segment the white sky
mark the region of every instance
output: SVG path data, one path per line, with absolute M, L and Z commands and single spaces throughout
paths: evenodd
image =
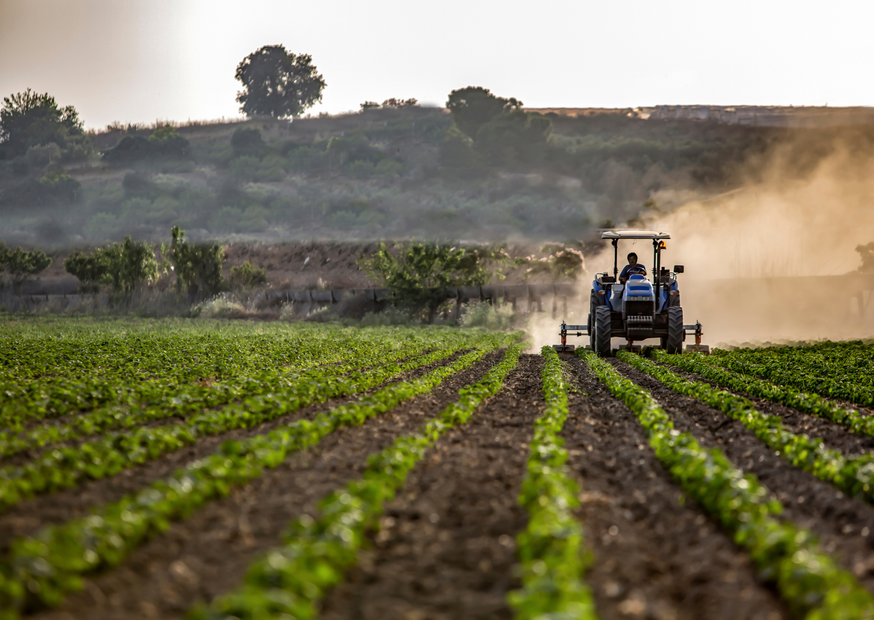
M 443 105 L 451 89 L 483 85 L 499 95 L 516 97 L 530 107 L 629 107 L 660 104 L 717 104 L 874 105 L 874 40 L 871 35 L 874 1 L 748 0 L 721 3 L 698 0 L 624 1 L 559 0 L 538 5 L 514 0 L 451 0 L 430 4 L 399 0 L 319 0 L 307 2 L 259 0 L 0 0 L 0 98 L 28 88 L 54 95 L 60 105 L 74 105 L 88 128 L 103 128 L 107 123 L 202 120 L 239 116 L 234 71 L 244 56 L 264 45 L 281 44 L 294 53 L 309 53 L 327 82 L 323 102 L 310 111 L 356 111 L 362 101 L 414 97 L 424 104 Z

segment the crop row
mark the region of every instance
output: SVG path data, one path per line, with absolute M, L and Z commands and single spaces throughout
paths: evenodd
M 269 552 L 251 564 L 240 588 L 215 600 L 210 607 L 200 607 L 191 614 L 192 620 L 223 619 L 254 620 L 269 617 L 313 618 L 327 589 L 341 582 L 345 570 L 355 562 L 368 530 L 378 525 L 378 518 L 386 504 L 402 486 L 408 474 L 429 448 L 447 431 L 468 421 L 483 401 L 499 391 L 506 376 L 517 364 L 521 344 L 509 349 L 500 363 L 490 369 L 480 381 L 461 390 L 458 401 L 449 405 L 435 418 L 424 424 L 416 433 L 399 438 L 389 447 L 369 457 L 362 476 L 319 502 L 319 519 L 303 516 L 292 522 L 282 546 Z
M 238 368 L 255 369 L 259 365 L 258 350 L 272 351 L 275 345 L 276 361 L 283 365 L 292 365 L 313 351 L 330 354 L 338 349 L 329 345 L 342 343 L 354 331 L 338 327 L 319 325 L 259 324 L 203 322 L 194 324 L 190 321 L 164 320 L 135 323 L 128 320 L 80 320 L 73 317 L 64 317 L 51 324 L 35 321 L 3 321 L 0 336 L 0 381 L 36 382 L 57 378 L 62 368 L 64 377 L 76 379 L 88 378 L 98 374 L 118 376 L 130 382 L 163 377 L 177 377 L 181 380 L 221 376 Z M 311 342 L 316 348 L 306 346 Z
M 245 376 L 235 380 L 209 385 L 180 386 L 175 389 L 163 385 L 167 392 L 165 397 L 134 405 L 101 407 L 89 412 L 75 416 L 66 424 L 44 424 L 23 432 L 0 431 L 0 459 L 22 451 L 82 437 L 94 435 L 117 429 L 130 429 L 147 423 L 176 417 L 184 418 L 201 411 L 222 406 L 233 401 L 290 389 L 296 384 L 307 383 L 349 372 L 363 366 L 378 366 L 399 356 L 395 349 L 380 350 L 375 347 L 353 356 L 346 362 L 299 372 L 292 372 L 283 368 L 276 368 Z M 402 352 L 401 357 L 411 357 L 422 353 L 425 347 Z
M 496 347 L 506 344 L 507 338 L 496 338 L 491 344 L 476 349 L 447 366 L 439 367 L 419 379 L 392 384 L 358 401 L 320 413 L 311 421 L 301 420 L 246 440 L 225 442 L 218 452 L 176 471 L 173 475 L 115 503 L 101 508 L 94 515 L 43 529 L 34 538 L 21 538 L 13 542 L 8 560 L 0 566 L 0 609 L 10 610 L 0 619 L 8 620 L 24 610 L 43 605 L 53 606 L 59 603 L 66 593 L 80 588 L 82 575 L 119 562 L 151 535 L 167 528 L 170 520 L 185 518 L 198 508 L 214 498 L 227 495 L 231 487 L 244 484 L 260 476 L 265 468 L 275 467 L 290 454 L 315 445 L 325 436 L 343 426 L 358 425 L 406 400 L 429 392 L 449 376 L 470 367 Z
M 567 385 L 563 376 L 561 361 L 552 346 L 543 346 L 542 351 L 545 361 L 542 377 L 546 405 L 543 415 L 537 420 L 519 501 L 529 514 L 528 528 L 516 537 L 521 563 L 522 589 L 510 593 L 509 600 L 519 620 L 553 617 L 583 619 L 596 618 L 591 591 L 582 579 L 584 571 L 583 530 L 573 511 L 578 505 L 579 489 L 565 467 L 568 456 L 559 434 L 568 415 Z
M 762 349 L 741 349 L 728 352 L 716 350 L 713 362 L 733 371 L 758 377 L 780 385 L 790 386 L 802 391 L 816 393 L 826 397 L 842 399 L 864 406 L 874 406 L 874 375 L 869 371 L 874 362 L 874 347 L 857 343 L 825 343 L 825 344 L 803 347 L 777 347 Z
M 18 431 L 27 422 L 54 418 L 98 407 L 133 407 L 144 404 L 156 404 L 173 397 L 181 390 L 193 392 L 195 396 L 210 395 L 215 383 L 227 384 L 249 376 L 271 375 L 283 369 L 300 370 L 347 360 L 351 356 L 366 356 L 368 352 L 396 351 L 433 345 L 434 337 L 394 338 L 373 334 L 355 335 L 329 330 L 324 335 L 303 330 L 299 333 L 279 335 L 268 343 L 258 336 L 241 337 L 236 342 L 228 343 L 222 338 L 207 339 L 208 351 L 199 351 L 199 355 L 190 355 L 189 348 L 160 334 L 130 342 L 130 338 L 120 338 L 127 346 L 124 357 L 128 366 L 140 369 L 163 363 L 164 367 L 157 371 L 149 371 L 149 378 L 136 380 L 125 374 L 101 368 L 88 377 L 55 376 L 29 381 L 14 377 L 0 383 L 0 427 Z M 167 364 L 164 359 L 171 351 L 177 358 L 174 363 Z M 49 344 L 43 346 L 44 353 L 54 353 Z
M 729 389 L 776 402 L 806 413 L 840 424 L 855 434 L 874 436 L 874 417 L 864 415 L 855 410 L 847 408 L 816 394 L 801 392 L 794 388 L 777 385 L 755 377 L 738 373 L 708 362 L 703 356 L 693 355 L 668 355 L 662 350 L 652 349 L 652 357 L 660 362 L 669 364 L 699 375 Z
M 24 466 L 0 468 L 0 506 L 13 505 L 32 495 L 74 486 L 86 478 L 102 478 L 196 442 L 199 437 L 221 434 L 230 430 L 250 428 L 288 414 L 304 406 L 336 397 L 368 390 L 403 373 L 450 356 L 458 349 L 449 347 L 410 361 L 389 364 L 364 372 L 358 372 L 339 377 L 323 377 L 316 381 L 296 383 L 286 390 L 259 396 L 249 397 L 218 410 L 199 413 L 182 423 L 111 434 L 78 446 L 51 450 Z M 493 348 L 506 340 L 507 336 L 492 336 L 481 340 L 481 346 Z
M 812 533 L 780 518 L 783 507 L 755 477 L 734 467 L 719 449 L 704 449 L 691 434 L 677 432 L 666 413 L 648 392 L 618 374 L 612 366 L 584 349 L 579 354 L 608 389 L 637 415 L 647 432 L 650 444 L 656 455 L 687 494 L 694 498 L 704 510 L 715 517 L 733 534 L 735 542 L 747 550 L 764 578 L 776 583 L 779 592 L 795 615 L 811 620 L 874 618 L 874 600 L 849 572 L 839 568 L 831 557 L 821 551 Z M 620 358 L 626 361 L 635 356 L 620 352 Z
M 786 460 L 820 479 L 831 483 L 850 496 L 862 496 L 866 501 L 874 503 L 874 455 L 846 457 L 838 451 L 826 448 L 821 439 L 793 433 L 784 428 L 779 417 L 767 415 L 756 410 L 754 404 L 747 399 L 713 387 L 705 383 L 690 381 L 651 361 L 626 352 L 621 352 L 617 355 L 621 360 L 654 377 L 675 391 L 697 399 L 739 421 L 747 428 L 753 431 L 762 442 Z

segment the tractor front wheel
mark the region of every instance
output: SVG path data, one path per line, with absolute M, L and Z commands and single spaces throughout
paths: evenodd
M 608 357 L 612 355 L 611 342 L 611 309 L 605 306 L 599 306 L 595 308 L 594 325 L 594 349 L 597 354 L 602 357 Z
M 683 324 L 683 312 L 681 307 L 669 307 L 667 311 L 668 313 L 668 335 L 662 339 L 663 347 L 668 354 L 677 354 L 682 353 L 682 345 L 685 334 Z

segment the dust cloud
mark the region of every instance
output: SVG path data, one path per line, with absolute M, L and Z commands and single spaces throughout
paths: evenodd
M 685 324 L 702 321 L 707 345 L 874 337 L 874 277 L 858 274 L 861 261 L 855 246 L 874 241 L 874 148 L 848 130 L 839 135 L 818 136 L 819 143 L 808 135 L 782 143 L 744 169 L 740 188 L 720 195 L 690 200 L 670 213 L 651 212 L 628 227 L 670 232 L 672 238 L 662 256 L 663 265 L 684 264 L 686 272 L 679 277 Z M 650 241 L 619 242 L 620 269 L 629 251 L 635 251 L 651 271 L 652 246 Z M 586 259 L 590 271 L 612 271 L 613 252 L 610 246 Z M 554 336 L 533 328 L 535 343 L 548 344 L 559 341 Z M 580 281 L 580 304 L 587 306 L 590 277 Z

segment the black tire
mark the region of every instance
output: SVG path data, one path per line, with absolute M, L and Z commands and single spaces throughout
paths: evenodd
M 594 320 L 594 332 L 595 332 L 593 349 L 600 357 L 609 357 L 612 355 L 611 344 L 611 312 L 609 308 L 605 306 L 600 306 L 596 308 Z
M 678 354 L 682 353 L 682 344 L 685 336 L 683 324 L 683 312 L 681 307 L 670 307 L 667 312 L 668 314 L 668 334 L 663 340 L 663 346 L 668 354 Z

